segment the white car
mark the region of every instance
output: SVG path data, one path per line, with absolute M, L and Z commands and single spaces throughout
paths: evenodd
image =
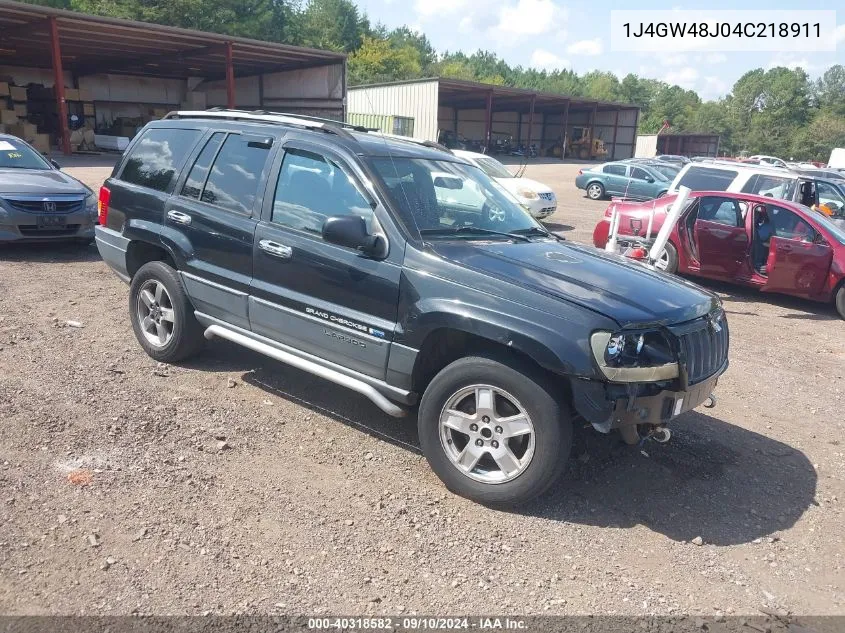
M 516 177 L 499 161 L 488 155 L 460 150 L 452 150 L 455 155 L 478 167 L 510 193 L 528 210 L 534 218 L 540 220 L 550 217 L 556 210 L 557 203 L 555 193 L 547 186 L 532 179 Z
M 761 165 L 768 165 L 781 168 L 788 168 L 787 163 L 781 159 L 776 157 L 764 155 L 756 155 L 748 157 L 751 160 L 755 160 L 759 161 Z

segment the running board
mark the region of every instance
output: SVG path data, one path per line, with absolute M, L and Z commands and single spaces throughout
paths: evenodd
M 360 380 L 268 345 L 220 325 L 211 325 L 206 329 L 204 334 L 205 338 L 210 340 L 215 337 L 222 338 L 319 377 L 364 395 L 383 411 L 394 417 L 405 417 L 407 410 L 391 401 L 373 387 Z

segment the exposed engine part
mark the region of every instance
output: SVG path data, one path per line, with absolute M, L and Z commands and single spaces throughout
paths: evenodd
M 633 424 L 619 426 L 619 431 L 624 441 L 627 445 L 634 446 L 640 443 L 641 439 L 637 429 L 637 425 Z
M 655 427 L 648 436 L 656 442 L 660 444 L 665 444 L 669 442 L 672 438 L 672 434 L 670 429 L 666 427 Z

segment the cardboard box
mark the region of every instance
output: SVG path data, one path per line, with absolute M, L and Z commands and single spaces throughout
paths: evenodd
M 9 90 L 9 86 L 8 82 L 2 81 L 4 82 L 0 82 L 0 97 L 5 96 L 9 96 L 10 92 Z
M 10 131 L 12 134 L 29 142 L 37 136 L 38 132 L 36 125 L 22 121 L 10 127 Z
M 14 103 L 14 111 L 17 116 L 21 118 L 25 118 L 28 114 L 27 103 Z
M 89 102 L 94 101 L 93 93 L 90 89 L 80 88 L 78 89 L 79 95 L 79 101 L 85 101 Z
M 83 103 L 83 115 L 88 116 L 95 116 L 95 107 L 93 103 Z
M 15 125 L 18 121 L 18 117 L 14 110 L 0 110 L 0 123 L 11 125 Z
M 48 134 L 36 134 L 33 139 L 29 141 L 32 146 L 41 153 L 47 153 L 51 150 L 50 135 Z
M 9 86 L 9 92 L 12 96 L 12 101 L 26 101 L 26 89 L 22 86 Z
M 78 89 L 70 88 L 65 88 L 65 101 L 73 101 L 75 102 L 80 100 L 80 95 Z

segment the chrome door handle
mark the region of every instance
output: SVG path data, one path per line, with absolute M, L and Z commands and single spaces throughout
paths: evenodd
M 191 216 L 187 214 L 178 211 L 172 210 L 167 212 L 167 216 L 170 220 L 176 223 L 184 225 L 190 225 L 192 220 Z
M 270 240 L 260 240 L 258 245 L 261 250 L 272 256 L 284 259 L 290 259 L 292 256 L 292 248 Z

